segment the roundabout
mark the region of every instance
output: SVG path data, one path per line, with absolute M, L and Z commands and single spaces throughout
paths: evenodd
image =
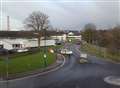
M 105 82 L 113 85 L 120 86 L 120 76 L 107 76 L 109 77 L 105 77 L 104 80 Z

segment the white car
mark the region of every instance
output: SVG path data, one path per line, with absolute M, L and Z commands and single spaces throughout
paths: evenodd
M 80 56 L 80 58 L 87 58 L 87 54 L 85 53 L 81 53 Z
M 88 60 L 87 59 L 83 59 L 83 58 L 79 60 L 80 65 L 81 64 L 88 63 Z
M 61 52 L 61 54 L 68 54 L 69 55 L 73 53 L 73 52 L 67 49 L 62 49 Z
M 81 52 L 80 57 L 79 63 L 82 64 L 90 62 L 87 60 L 87 54 L 83 53 L 82 54 Z
M 29 50 L 27 49 L 18 49 L 17 52 L 27 52 Z

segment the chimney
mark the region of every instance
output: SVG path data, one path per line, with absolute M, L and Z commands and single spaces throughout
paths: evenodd
M 7 16 L 7 31 L 10 31 L 10 27 L 9 16 Z

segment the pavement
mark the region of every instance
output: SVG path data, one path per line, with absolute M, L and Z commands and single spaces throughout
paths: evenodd
M 18 80 L 12 80 L 5 82 L 0 82 L 0 88 L 120 88 L 120 86 L 116 85 L 110 84 L 104 81 L 104 78 L 110 76 L 120 76 L 120 64 L 116 64 L 111 62 L 105 61 L 94 56 L 88 55 L 88 60 L 89 58 L 90 63 L 84 64 L 80 64 L 79 62 L 80 56 L 79 58 L 80 53 L 79 48 L 81 46 L 72 44 L 66 44 L 65 47 L 66 47 L 73 51 L 73 55 L 69 56 L 66 56 L 66 61 L 63 67 L 58 70 L 40 76 L 40 75 L 33 77 L 28 77 Z

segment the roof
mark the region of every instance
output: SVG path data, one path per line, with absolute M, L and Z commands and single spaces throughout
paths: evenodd
M 7 37 L 14 38 L 36 38 L 39 36 L 37 34 L 38 32 L 32 31 L 0 31 L 0 38 L 9 38 Z M 56 33 L 58 32 L 51 30 L 53 31 L 47 31 L 46 34 L 48 36 L 53 35 L 57 35 L 55 34 L 60 35 L 65 33 L 63 32 Z M 41 32 L 39 32 L 42 36 L 44 36 L 45 33 Z M 35 33 L 36 33 L 36 34 L 35 35 Z

